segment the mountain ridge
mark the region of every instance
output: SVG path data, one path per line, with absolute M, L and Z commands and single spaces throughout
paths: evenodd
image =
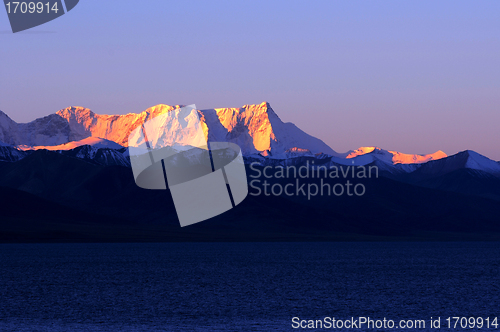
M 248 104 L 238 108 L 220 108 L 197 110 L 206 139 L 210 142 L 227 141 L 238 144 L 242 149 L 243 155 L 247 156 L 251 155 L 277 159 L 324 154 L 343 159 L 366 160 L 374 161 L 373 155 L 380 154 L 374 159 L 380 159 L 382 153 L 391 153 L 392 164 L 403 163 L 419 163 L 446 157 L 442 151 L 427 155 L 414 155 L 384 150 L 374 147 L 365 147 L 345 153 L 338 153 L 321 140 L 306 133 L 292 123 L 284 123 L 268 102 L 257 104 Z M 175 105 L 158 104 L 139 113 L 130 113 L 122 115 L 97 114 L 85 107 L 73 106 L 62 109 L 53 114 L 25 123 L 17 123 L 0 110 L 0 140 L 9 145 L 18 147 L 22 150 L 33 149 L 67 150 L 75 142 L 74 147 L 87 144 L 81 142 L 92 137 L 112 141 L 126 148 L 130 132 L 150 119 L 183 106 Z
M 2 112 L 0 116 L 0 140 L 12 146 L 21 146 L 25 148 L 41 146 L 53 146 L 66 144 L 73 141 L 78 141 L 91 137 L 97 137 L 109 140 L 121 145 L 127 147 L 130 132 L 153 117 L 183 107 L 179 105 L 171 106 L 163 104 L 159 104 L 139 113 L 130 113 L 122 115 L 103 115 L 94 113 L 90 109 L 78 106 L 72 106 L 58 111 L 54 114 L 26 123 L 18 124 Z M 262 153 L 266 155 L 283 153 L 287 150 L 294 148 L 306 149 L 317 153 L 321 152 L 336 155 L 336 152 L 322 141 L 304 132 L 292 123 L 283 123 L 267 101 L 256 105 L 245 105 L 240 108 L 220 108 L 204 110 L 197 110 L 207 141 L 228 141 L 236 143 L 241 146 L 243 154 Z
M 283 122 L 267 101 L 260 104 L 248 104 L 238 108 L 217 108 L 197 111 L 205 134 L 208 141 L 229 141 L 238 144 L 245 156 L 249 156 L 279 159 L 313 156 L 321 154 L 337 157 L 336 163 L 348 165 L 364 165 L 378 160 L 390 164 L 420 164 L 449 157 L 441 151 L 426 155 L 408 154 L 372 146 L 363 147 L 343 153 L 337 153 L 322 141 L 304 132 L 292 123 Z M 183 106 L 181 105 L 170 106 L 165 104 L 158 104 L 139 113 L 130 113 L 122 115 L 97 114 L 87 108 L 76 106 L 67 107 L 53 114 L 25 123 L 17 123 L 0 110 L 0 147 L 4 147 L 2 154 L 11 156 L 2 159 L 12 161 L 23 157 L 23 155 L 9 147 L 16 147 L 20 150 L 38 149 L 61 150 L 69 150 L 82 145 L 100 145 L 88 140 L 99 139 L 107 143 L 100 146 L 117 149 L 128 144 L 128 133 L 149 119 Z M 118 145 L 112 146 L 112 141 Z
M 436 151 L 435 153 L 429 154 L 410 154 L 402 153 L 397 151 L 385 150 L 378 147 L 362 147 L 353 151 L 346 156 L 346 159 L 357 158 L 355 157 L 371 154 L 386 155 L 382 158 L 391 158 L 390 161 L 394 164 L 418 164 L 427 162 L 432 160 L 436 160 L 445 158 L 449 155 L 440 150 Z

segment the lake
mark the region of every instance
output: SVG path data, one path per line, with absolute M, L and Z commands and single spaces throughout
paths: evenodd
M 428 319 L 440 316 L 442 320 L 449 316 L 500 317 L 500 243 L 488 242 L 356 243 L 190 243 L 116 244 L 0 244 L 0 331 L 284 331 L 292 330 L 292 317 L 304 320 L 332 317 L 343 320 L 361 316 L 377 319 Z

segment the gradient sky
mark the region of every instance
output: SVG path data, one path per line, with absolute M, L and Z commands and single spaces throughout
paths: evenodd
M 130 1 L 81 0 L 77 7 L 61 18 L 24 32 L 12 35 L 5 10 L 0 11 L 0 109 L 19 122 L 27 122 L 71 105 L 87 107 L 100 114 L 120 114 L 141 111 L 156 104 L 196 104 L 199 108 L 234 107 L 268 101 L 284 122 L 292 122 L 308 133 L 322 139 L 337 152 L 373 145 L 406 153 L 431 153 L 439 149 L 451 154 L 468 148 L 500 161 L 500 1 L 254 1 L 168 1 L 164 0 Z

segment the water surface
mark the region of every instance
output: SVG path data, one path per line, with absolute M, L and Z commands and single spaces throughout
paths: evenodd
M 326 316 L 344 319 L 361 316 L 392 319 L 427 319 L 438 316 L 500 316 L 500 243 L 477 243 L 170 243 L 146 244 L 0 244 L 0 331 L 235 331 L 239 330 L 272 331 L 292 330 L 292 316 L 307 319 L 321 319 Z

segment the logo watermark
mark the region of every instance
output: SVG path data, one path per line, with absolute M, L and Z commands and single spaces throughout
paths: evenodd
M 301 196 L 306 197 L 310 201 L 312 197 L 319 196 L 363 196 L 366 192 L 366 188 L 365 184 L 357 181 L 364 179 L 378 178 L 379 174 L 379 170 L 377 166 L 353 166 L 331 165 L 328 167 L 324 165 L 317 166 L 312 162 L 306 161 L 305 165 L 298 166 L 271 166 L 259 167 L 259 162 L 254 162 L 249 166 L 253 173 L 249 175 L 250 179 L 249 184 L 252 190 L 249 195 L 256 196 L 262 195 L 269 196 Z M 342 180 L 339 182 L 331 183 L 333 179 L 335 181 Z M 290 182 L 289 179 L 296 180 Z
M 25 30 L 35 27 L 53 20 L 63 15 L 73 9 L 78 4 L 79 0 L 62 0 L 26 1 L 16 1 L 4 0 L 4 3 L 10 23 L 13 33 L 19 32 Z
M 131 164 L 135 181 L 138 186 L 146 189 L 161 190 L 170 189 L 176 210 L 181 226 L 187 226 L 214 217 L 231 209 L 243 201 L 248 193 L 248 187 L 245 168 L 240 147 L 233 143 L 225 142 L 207 142 L 202 127 L 195 105 L 180 108 L 177 108 L 148 120 L 130 133 L 128 142 Z

